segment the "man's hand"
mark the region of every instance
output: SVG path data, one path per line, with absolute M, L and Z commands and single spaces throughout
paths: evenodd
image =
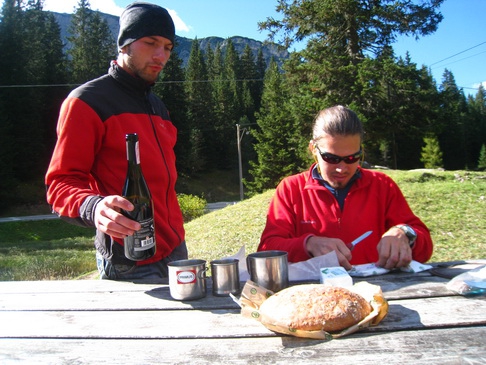
M 130 211 L 134 209 L 134 207 L 132 203 L 120 196 L 108 196 L 102 199 L 97 205 L 95 211 L 95 225 L 97 229 L 113 237 L 124 239 L 125 236 L 133 235 L 135 231 L 139 230 L 141 227 L 139 223 L 131 219 L 126 217 L 119 212 L 122 210 Z
M 383 236 L 377 246 L 379 259 L 376 265 L 389 270 L 408 266 L 412 260 L 412 251 L 409 243 L 409 239 L 401 229 L 392 226 Z
M 349 262 L 352 257 L 351 252 L 342 240 L 334 238 L 329 238 L 316 236 L 312 236 L 307 239 L 306 248 L 309 253 L 314 256 L 318 256 L 326 254 L 335 250 L 340 266 L 344 267 L 346 270 L 350 270 L 352 266 Z

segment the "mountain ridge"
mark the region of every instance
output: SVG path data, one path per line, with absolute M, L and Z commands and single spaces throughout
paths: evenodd
M 232 41 L 237 53 L 241 55 L 247 44 L 252 51 L 255 58 L 260 48 L 262 48 L 263 57 L 268 65 L 273 57 L 280 66 L 289 56 L 289 52 L 277 44 L 264 42 L 241 36 L 234 36 L 227 38 L 215 36 L 208 37 L 197 39 L 200 45 L 200 49 L 204 51 L 208 43 L 214 50 L 219 43 L 223 52 L 225 52 L 228 39 Z M 61 37 L 66 49 L 70 49 L 70 43 L 67 38 L 71 36 L 69 30 L 73 14 L 50 12 L 49 13 L 53 14 L 61 30 Z M 195 40 L 188 38 L 176 35 L 176 44 L 174 50 L 182 60 L 184 68 L 189 58 L 192 45 Z M 119 29 L 119 17 L 113 15 L 100 12 L 100 14 L 107 23 L 113 38 L 114 45 L 115 47 Z

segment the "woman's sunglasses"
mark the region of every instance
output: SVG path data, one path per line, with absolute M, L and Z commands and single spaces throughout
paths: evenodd
M 321 151 L 316 144 L 315 147 L 321 156 L 324 161 L 331 164 L 337 164 L 343 161 L 347 164 L 352 164 L 358 162 L 362 156 L 362 149 L 355 153 L 344 157 L 336 155 L 326 152 L 321 152 Z

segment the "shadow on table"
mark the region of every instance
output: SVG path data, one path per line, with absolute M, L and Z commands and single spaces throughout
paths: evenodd
M 146 294 L 157 299 L 170 300 L 174 300 L 170 295 L 170 291 L 168 286 L 160 286 L 162 287 L 155 288 L 148 291 L 145 291 L 145 295 Z
M 407 330 L 424 328 L 425 327 L 421 320 L 420 315 L 417 311 L 408 308 L 398 304 L 390 304 L 388 313 L 386 317 L 376 326 L 367 328 L 366 331 L 371 332 L 389 331 L 398 330 Z
M 223 297 L 219 296 L 214 296 L 210 288 L 207 289 L 206 296 L 202 298 L 193 300 L 176 300 L 171 297 L 169 286 L 162 286 L 144 292 L 146 294 L 157 299 L 164 301 L 160 306 L 166 309 L 186 309 L 189 307 L 196 310 L 209 311 L 220 314 L 229 310 L 231 312 L 240 311 L 240 306 L 228 296 Z

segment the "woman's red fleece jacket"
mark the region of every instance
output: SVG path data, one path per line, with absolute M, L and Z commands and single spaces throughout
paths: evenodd
M 289 262 L 305 261 L 310 257 L 303 244 L 309 235 L 338 238 L 347 244 L 368 230 L 374 231 L 370 236 L 355 246 L 350 263 L 354 265 L 378 262 L 378 253 L 376 247 L 382 236 L 388 229 L 398 224 L 409 224 L 416 232 L 418 237 L 412 250 L 413 259 L 423 263 L 431 258 L 433 247 L 432 241 L 428 228 L 412 211 L 397 184 L 389 177 L 383 173 L 376 171 L 361 169 L 361 177 L 355 181 L 345 199 L 344 209 L 341 210 L 336 199 L 328 189 L 311 176 L 314 165 L 308 171 L 282 179 L 269 206 L 266 225 L 262 234 L 258 250 L 287 250 Z

